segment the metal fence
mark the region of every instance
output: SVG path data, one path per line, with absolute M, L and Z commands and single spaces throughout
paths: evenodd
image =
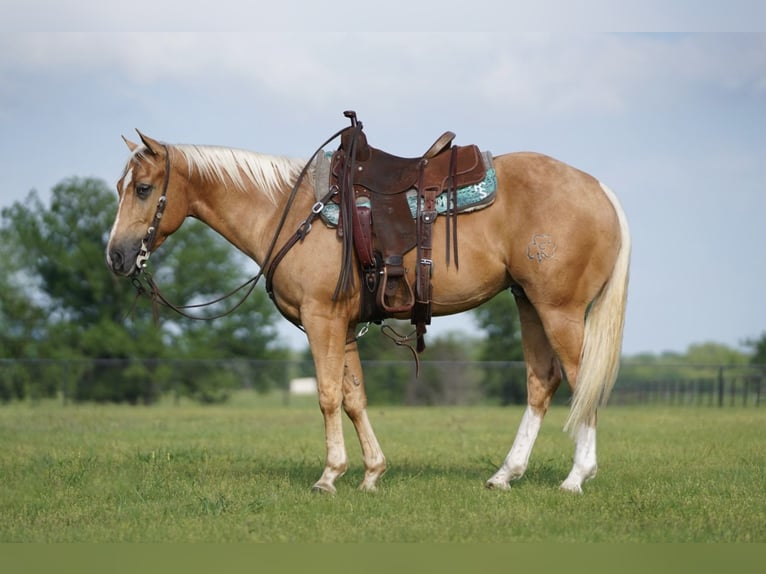
M 262 394 L 281 393 L 288 404 L 291 396 L 291 381 L 313 377 L 314 369 L 311 361 L 217 360 L 91 359 L 0 359 L 0 402 L 54 398 L 65 404 L 87 401 L 150 404 L 164 397 L 188 397 L 203 403 L 223 402 L 235 391 L 245 389 Z M 422 361 L 417 376 L 414 361 L 363 361 L 366 389 L 371 404 L 454 405 L 487 404 L 521 404 L 526 402 L 525 365 L 521 362 Z M 664 365 L 625 361 L 610 399 L 610 405 L 634 405 L 651 404 L 676 406 L 759 407 L 766 377 L 766 365 L 746 366 L 709 365 Z M 562 384 L 554 399 L 554 404 L 566 404 L 571 398 L 567 384 Z
M 766 377 L 766 365 L 740 366 L 710 365 L 649 365 L 628 362 L 623 365 L 610 404 L 653 404 L 713 406 L 721 407 L 748 406 L 759 407 Z

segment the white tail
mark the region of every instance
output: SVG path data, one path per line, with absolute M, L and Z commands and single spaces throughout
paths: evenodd
M 625 214 L 615 194 L 602 183 L 601 187 L 611 202 L 617 214 L 621 236 L 621 246 L 611 275 L 596 299 L 592 302 L 586 319 L 583 346 L 581 353 L 579 369 L 571 409 L 563 429 L 574 435 L 581 424 L 590 421 L 598 407 L 606 403 L 617 378 L 620 362 L 624 321 L 627 299 L 631 246 L 630 232 Z

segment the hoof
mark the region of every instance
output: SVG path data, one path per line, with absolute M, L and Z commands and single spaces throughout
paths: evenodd
M 359 488 L 360 491 L 373 492 L 377 491 L 377 484 L 379 479 L 385 472 L 385 467 L 383 467 L 382 470 L 372 471 L 367 471 L 362 482 L 360 483 Z
M 569 476 L 563 482 L 560 487 L 562 490 L 578 494 L 582 494 L 582 484 L 590 480 L 596 476 L 597 468 L 594 464 L 594 466 L 586 470 L 576 467 L 571 471 Z
M 510 484 L 507 482 L 496 480 L 490 479 L 485 483 L 485 487 L 490 490 L 495 490 L 506 491 L 511 489 Z
M 373 492 L 377 491 L 377 481 L 382 473 L 380 474 L 374 474 L 366 475 L 362 482 L 360 484 L 358 488 L 361 491 L 369 492 Z
M 581 485 L 576 483 L 570 483 L 566 481 L 560 485 L 560 489 L 564 491 L 569 492 L 576 494 L 581 494 L 583 493 Z
M 320 494 L 335 495 L 337 491 L 335 487 L 332 484 L 320 482 L 316 482 L 312 487 L 312 492 Z
M 369 484 L 363 481 L 360 485 L 359 484 L 358 490 L 364 492 L 375 492 L 378 490 L 376 485 L 374 484 Z

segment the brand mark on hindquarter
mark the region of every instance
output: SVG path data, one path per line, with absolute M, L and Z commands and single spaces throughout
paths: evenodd
M 547 259 L 551 259 L 555 253 L 556 249 L 556 243 L 552 236 L 545 234 L 535 234 L 527 247 L 527 255 L 530 260 L 535 260 L 539 263 Z

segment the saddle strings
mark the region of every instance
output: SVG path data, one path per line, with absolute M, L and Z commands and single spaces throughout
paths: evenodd
M 354 189 L 355 160 L 357 148 L 358 136 L 362 129 L 362 124 L 355 121 L 345 129 L 351 131 L 349 147 L 346 151 L 341 180 L 340 199 L 341 219 L 344 225 L 342 247 L 342 264 L 338 280 L 332 297 L 333 301 L 337 301 L 340 295 L 353 289 L 354 285 L 353 260 L 353 218 L 356 207 Z
M 455 183 L 457 148 L 452 146 L 451 151 L 447 190 L 446 194 L 447 202 L 445 214 L 446 220 L 446 265 L 449 266 L 450 262 L 450 252 L 454 252 L 454 261 L 456 270 L 459 269 L 458 250 L 457 223 L 457 211 L 458 191 Z M 450 240 L 452 234 L 452 243 Z

